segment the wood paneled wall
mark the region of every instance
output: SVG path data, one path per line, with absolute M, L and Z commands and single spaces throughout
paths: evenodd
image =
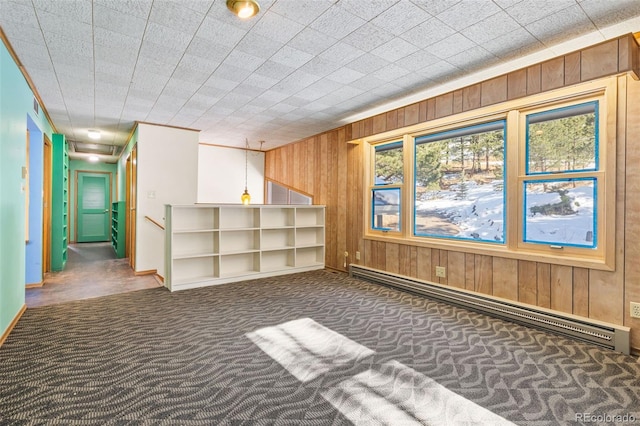
M 326 205 L 326 267 L 347 271 L 345 263 L 356 263 L 383 270 L 568 313 L 632 327 L 632 348 L 640 353 L 640 320 L 630 318 L 629 301 L 640 302 L 640 162 L 640 114 L 639 49 L 633 37 L 629 35 L 470 86 L 372 117 L 266 152 L 265 177 L 314 195 L 314 203 Z M 364 228 L 363 147 L 348 141 L 517 98 L 623 72 L 629 73 L 619 77 L 617 160 L 616 229 L 616 269 L 612 272 L 423 247 L 363 238 Z M 435 266 L 446 266 L 448 276 L 444 278 L 435 277 Z M 360 251 L 360 261 L 354 256 Z

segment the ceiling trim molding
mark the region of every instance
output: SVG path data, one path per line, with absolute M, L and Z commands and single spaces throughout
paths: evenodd
M 51 126 L 53 133 L 59 133 L 55 125 L 55 124 L 51 118 L 45 105 L 36 87 L 26 69 L 23 65 L 5 34 L 4 30 L 0 26 L 0 38 L 7 49 L 13 60 L 25 79 L 34 96 L 37 100 L 39 104 L 41 109 L 44 113 L 46 118 Z

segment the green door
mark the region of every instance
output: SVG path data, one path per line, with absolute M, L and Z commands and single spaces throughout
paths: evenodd
M 110 219 L 110 200 L 109 193 L 110 183 L 108 174 L 90 173 L 83 173 L 81 171 L 78 175 L 78 208 L 77 227 L 78 231 L 77 242 L 96 242 L 109 241 L 110 233 L 109 223 Z

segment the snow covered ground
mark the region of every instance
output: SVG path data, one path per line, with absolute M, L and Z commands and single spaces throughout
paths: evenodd
M 447 190 L 428 191 L 422 194 L 421 199 L 416 202 L 417 220 L 422 216 L 437 215 L 445 217 L 460 229 L 457 237 L 461 238 L 495 242 L 504 242 L 504 221 L 503 196 L 501 181 L 487 184 L 478 184 L 473 180 L 465 182 L 466 189 L 462 192 L 459 184 L 453 185 Z M 567 189 L 567 194 L 571 199 L 571 205 L 575 213 L 568 215 L 557 215 L 531 214 L 531 207 L 558 203 L 562 200 L 557 192 L 542 192 L 542 185 L 535 185 L 541 189 L 535 193 L 531 185 L 527 198 L 526 241 L 550 244 L 592 246 L 594 241 L 589 241 L 595 234 L 593 215 L 593 187 L 585 185 Z M 429 235 L 436 235 L 432 231 Z

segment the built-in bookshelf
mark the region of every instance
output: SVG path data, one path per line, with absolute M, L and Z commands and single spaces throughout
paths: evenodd
M 172 291 L 244 280 L 324 268 L 325 246 L 325 234 L 324 230 L 325 212 L 324 206 L 262 205 L 167 205 L 165 218 L 166 228 L 166 238 L 165 285 Z
M 69 230 L 68 229 L 69 217 L 69 164 L 68 149 L 66 139 L 63 134 L 52 134 L 52 184 L 51 207 L 51 271 L 62 271 L 66 264 L 68 255 L 67 251 Z
M 111 243 L 117 258 L 125 258 L 125 225 L 126 221 L 125 214 L 125 202 L 122 201 L 112 203 Z

